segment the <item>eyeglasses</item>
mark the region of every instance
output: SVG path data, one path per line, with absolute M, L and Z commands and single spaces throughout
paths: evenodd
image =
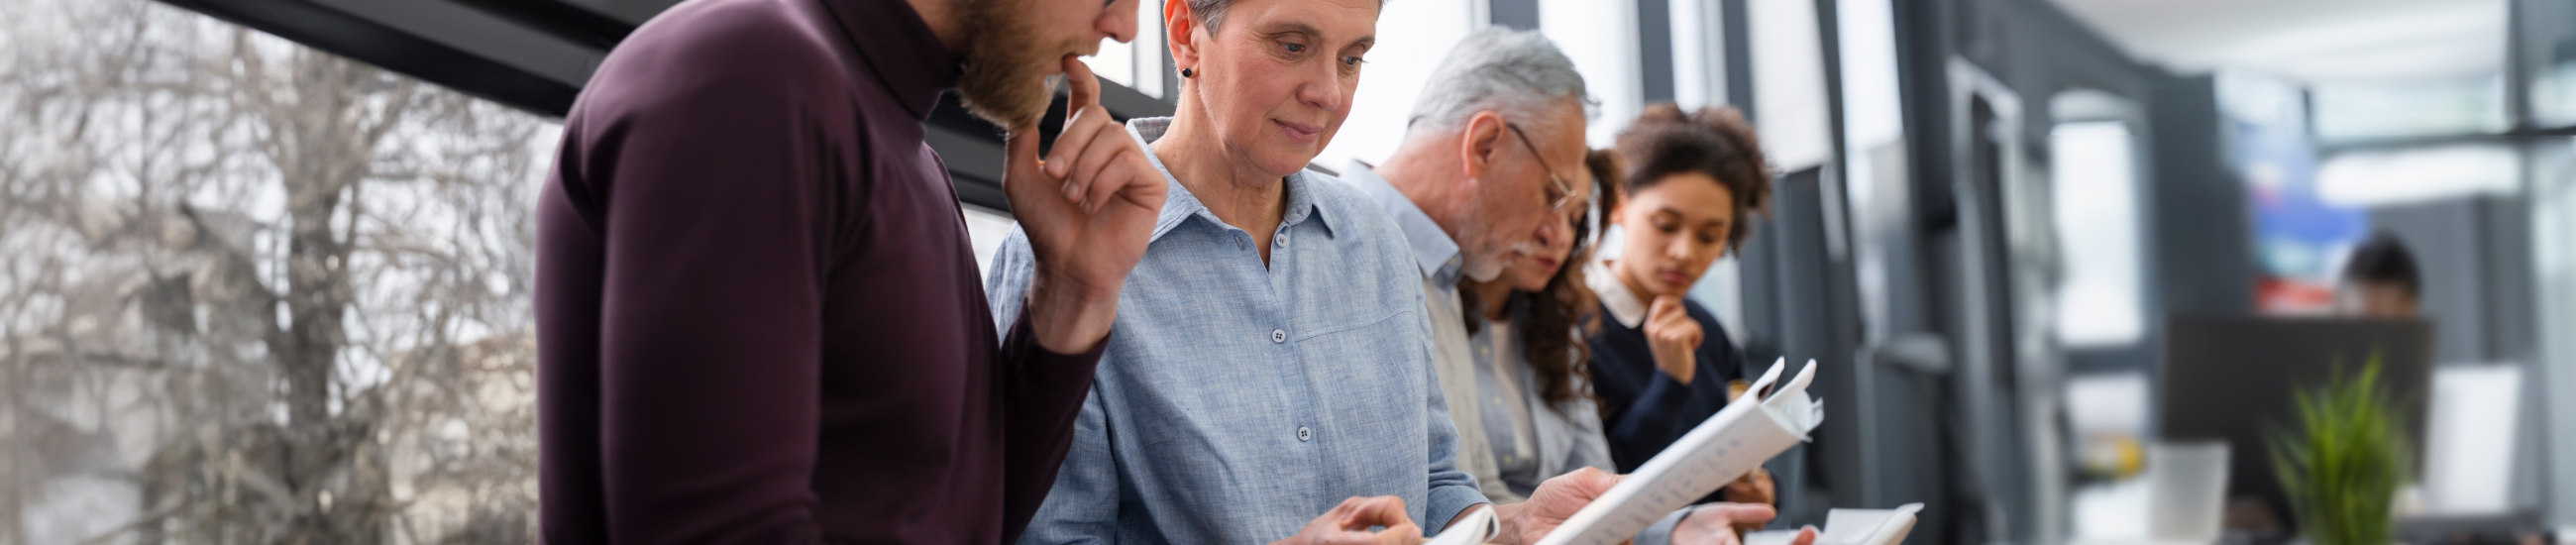
M 1574 201 L 1576 196 L 1573 186 L 1560 177 L 1552 166 L 1548 164 L 1527 135 L 1513 123 L 1506 121 L 1505 126 L 1512 131 L 1532 154 L 1533 158 L 1538 161 L 1547 174 L 1550 185 L 1547 189 L 1551 192 L 1547 198 L 1550 202 L 1549 211 L 1563 214 Z

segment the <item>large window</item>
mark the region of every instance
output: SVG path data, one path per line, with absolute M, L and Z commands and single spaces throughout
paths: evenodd
M 1574 63 L 1584 78 L 1588 90 L 1599 103 L 1598 121 L 1589 127 L 1586 139 L 1595 148 L 1608 148 L 1619 130 L 1642 109 L 1642 97 L 1634 2 L 1623 1 L 1581 0 L 1539 0 L 1541 29 Z
M 2139 166 L 2133 161 L 2138 148 L 2126 123 L 2115 120 L 2059 124 L 2050 135 L 2053 222 L 2062 258 L 2062 280 L 2055 298 L 2056 336 L 2070 347 L 2123 346 L 2139 342 L 2145 330 L 2143 268 L 2139 214 L 2140 193 L 2136 180 Z
M 558 131 L 552 121 L 160 4 L 138 0 L 68 1 L 9 1 L 0 59 L 0 214 L 0 543 L 523 542 L 533 539 L 537 496 L 531 291 L 534 202 Z
M 1162 98 L 1167 72 L 1164 61 L 1168 52 L 1163 43 L 1163 21 L 1161 17 L 1162 2 L 1154 0 L 1137 0 L 1137 33 L 1129 43 L 1122 43 L 1112 40 L 1103 40 L 1097 53 L 1083 59 L 1100 77 L 1136 90 L 1151 97 Z
M 1354 158 L 1376 164 L 1390 155 L 1401 142 L 1416 99 L 1438 63 L 1474 28 L 1469 0 L 1408 0 L 1387 2 L 1379 19 L 1381 27 L 1377 44 L 1368 52 L 1350 115 L 1314 163 L 1338 171 Z
M 1791 172 L 1824 163 L 1833 157 L 1829 103 L 1833 98 L 1825 86 L 1823 48 L 1815 2 L 1804 0 L 1747 0 L 1746 26 L 1750 44 L 1755 120 L 1766 155 L 1783 172 Z
M 2576 503 L 2566 500 L 2566 491 L 2576 491 L 2576 445 L 2576 405 L 2576 396 L 2562 394 L 2576 390 L 2576 337 L 2565 333 L 2576 330 L 2576 139 L 2556 138 L 2533 142 L 2531 244 L 2538 326 L 2538 361 L 2539 391 L 2545 413 L 2547 460 L 2545 470 L 2550 479 L 2552 518 L 2562 521 L 2576 519 Z
M 1882 192 L 1882 188 L 1903 188 L 1906 153 L 1903 141 L 1904 130 L 1897 63 L 1894 6 L 1890 0 L 1842 0 L 1836 3 L 1838 47 L 1845 134 L 1845 197 L 1855 235 L 1851 238 L 1857 250 L 1853 260 L 1866 337 L 1874 341 L 1886 335 L 1891 317 L 1888 270 L 1883 241 L 1905 227 L 1901 220 L 1906 195 L 1901 189 Z
M 1724 58 L 1723 15 L 1717 2 L 1679 0 L 1669 2 L 1674 90 L 1674 103 L 1685 109 L 1728 103 Z M 1611 120 L 1615 123 L 1626 120 Z

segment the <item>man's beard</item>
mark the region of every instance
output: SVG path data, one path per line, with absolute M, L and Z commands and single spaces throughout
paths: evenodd
M 959 54 L 965 68 L 958 87 L 963 106 L 973 114 L 1011 130 L 1034 128 L 1043 116 L 1052 96 L 1052 82 L 1042 75 L 1059 62 L 1063 53 L 1096 49 L 1096 42 L 1087 47 L 1077 43 L 1041 43 L 1044 39 L 1032 18 L 1028 0 L 967 0 L 959 3 L 963 31 Z
M 1466 278 L 1481 282 L 1493 281 L 1519 257 L 1534 254 L 1538 246 L 1526 239 L 1512 242 L 1502 242 L 1507 238 L 1495 231 L 1489 208 L 1482 206 L 1468 206 L 1458 212 L 1457 224 L 1463 227 L 1461 235 L 1451 237 L 1461 246 L 1459 255 L 1460 273 Z
M 1460 257 L 1460 272 L 1466 278 L 1481 282 L 1490 282 L 1497 278 L 1519 259 L 1527 259 L 1529 255 L 1534 255 L 1537 249 L 1535 244 L 1524 242 L 1489 251 L 1466 251 Z

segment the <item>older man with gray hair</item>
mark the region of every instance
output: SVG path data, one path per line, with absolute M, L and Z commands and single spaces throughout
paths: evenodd
M 1519 396 L 1503 396 L 1514 373 L 1481 362 L 1511 361 L 1472 354 L 1471 337 L 1457 291 L 1462 277 L 1487 282 L 1546 242 L 1572 236 L 1562 218 L 1589 205 L 1593 184 L 1586 165 L 1585 129 L 1593 104 L 1573 63 L 1539 32 L 1489 28 L 1472 34 L 1456 46 L 1433 72 L 1416 104 L 1403 143 L 1381 166 L 1352 161 L 1341 176 L 1377 203 L 1405 237 L 1421 277 L 1439 385 L 1457 429 L 1456 467 L 1477 479 L 1482 493 L 1497 504 L 1523 501 L 1506 482 L 1530 482 L 1560 474 L 1565 468 L 1540 468 L 1538 459 L 1564 460 L 1566 465 L 1609 469 L 1599 417 L 1585 410 L 1562 419 L 1540 419 L 1512 410 Z M 1637 543 L 1734 543 L 1731 522 L 1763 522 L 1773 515 L 1767 506 L 1725 504 L 1677 511 L 1636 537 Z M 1564 446 L 1578 452 L 1551 455 L 1532 451 Z M 1517 469 L 1515 480 L 1506 479 L 1505 467 Z M 1549 436 L 1567 439 L 1553 442 L 1537 440 Z
M 1533 249 L 1542 229 L 1559 230 L 1562 222 L 1544 221 L 1588 200 L 1584 130 L 1592 111 L 1584 81 L 1570 60 L 1540 33 L 1491 28 L 1474 33 L 1454 47 L 1425 84 L 1400 147 L 1379 167 L 1354 160 L 1343 170 L 1343 178 L 1377 203 L 1402 231 L 1421 277 L 1439 381 L 1458 431 L 1457 467 L 1478 479 L 1481 493 L 1497 501 L 1518 501 L 1499 476 L 1496 456 L 1483 427 L 1483 410 L 1499 409 L 1480 402 L 1475 386 L 1478 376 L 1457 290 L 1461 277 L 1487 282 Z

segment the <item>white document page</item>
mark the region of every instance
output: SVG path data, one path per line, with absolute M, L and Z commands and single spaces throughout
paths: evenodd
M 1546 536 L 1537 545 L 1610 545 L 1624 542 L 1663 517 L 1737 479 L 1770 458 L 1807 439 L 1807 433 L 1822 421 L 1821 406 L 1805 394 L 1816 370 L 1813 360 L 1788 383 L 1773 388 L 1785 365 L 1785 359 L 1776 363 L 1749 387 L 1746 394 L 1693 429 Z
M 1814 545 L 1897 545 L 1910 533 L 1923 504 L 1914 502 L 1895 509 L 1834 509 L 1829 511 L 1825 527 L 1819 533 Z M 1744 541 L 1745 545 L 1789 545 L 1800 531 L 1796 530 L 1760 531 L 1747 535 Z
M 1499 532 L 1499 523 L 1490 504 L 1477 505 L 1467 516 L 1443 531 L 1435 538 L 1428 541 L 1423 545 L 1481 545 L 1493 539 Z

